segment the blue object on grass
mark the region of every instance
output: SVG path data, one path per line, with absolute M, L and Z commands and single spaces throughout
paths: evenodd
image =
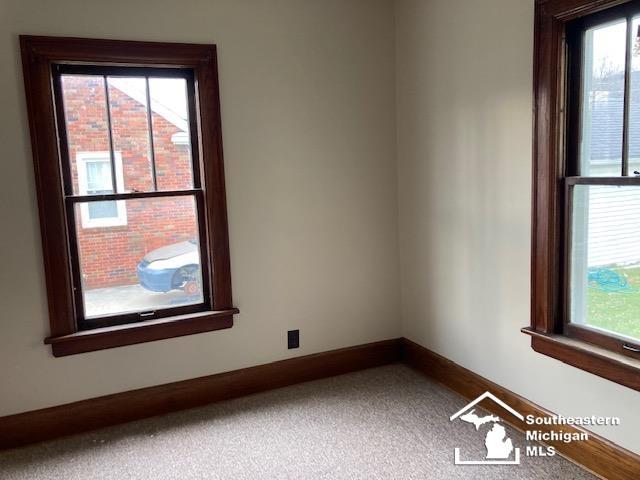
M 636 289 L 629 285 L 626 277 L 609 268 L 589 268 L 588 273 L 588 278 L 589 286 L 607 292 L 616 292 L 633 291 Z

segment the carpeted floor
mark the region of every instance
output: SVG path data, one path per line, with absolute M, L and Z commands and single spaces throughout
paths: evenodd
M 471 479 L 592 480 L 596 478 L 561 458 L 523 458 L 520 466 L 455 466 L 453 460 L 454 447 L 460 447 L 464 459 L 484 459 L 484 432 L 465 422 L 450 422 L 449 417 L 467 403 L 464 399 L 437 385 L 402 364 L 383 367 L 299 385 L 90 433 L 0 453 L 0 478 L 13 480 L 174 479 L 252 479 Z M 507 431 L 515 446 L 526 446 L 524 436 L 507 426 Z

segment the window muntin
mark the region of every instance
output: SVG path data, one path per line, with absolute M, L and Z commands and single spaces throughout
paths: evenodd
M 569 150 L 566 167 L 565 188 L 565 243 L 565 334 L 625 353 L 633 352 L 640 340 L 640 217 L 640 141 L 640 6 L 628 4 L 621 7 L 580 19 L 570 25 L 568 38 L 570 58 L 577 59 L 569 73 L 570 105 L 580 113 L 569 117 L 569 145 L 577 140 L 570 135 L 578 136 L 578 149 Z
M 79 259 L 72 265 L 76 318 L 79 330 L 120 324 L 213 309 L 207 282 L 209 265 L 203 248 L 207 244 L 203 225 L 204 193 L 200 183 L 199 165 L 191 123 L 195 113 L 194 82 L 192 70 L 72 65 L 54 65 L 54 84 L 64 117 L 58 124 L 65 127 L 59 132 L 72 258 Z M 88 144 L 106 148 L 100 152 L 81 152 Z M 187 245 L 189 252 L 176 252 Z M 168 251 L 168 258 L 158 258 Z M 106 227 L 119 227 L 112 231 Z

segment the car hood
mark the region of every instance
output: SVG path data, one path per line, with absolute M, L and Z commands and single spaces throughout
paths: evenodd
M 156 261 L 169 259 L 181 255 L 191 253 L 197 250 L 197 245 L 189 241 L 186 241 L 168 245 L 154 250 L 145 255 L 143 259 L 145 262 L 150 263 Z

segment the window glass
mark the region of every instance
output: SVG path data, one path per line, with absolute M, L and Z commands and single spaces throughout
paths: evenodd
M 75 162 L 78 152 L 87 151 L 109 151 L 111 142 L 114 151 L 121 152 L 122 167 L 124 171 L 124 181 L 118 192 L 140 192 L 157 190 L 176 190 L 193 188 L 193 174 L 186 80 L 182 78 L 167 78 L 132 76 L 101 76 L 66 74 L 61 76 L 68 141 L 69 155 L 74 183 L 74 193 L 78 193 L 77 166 Z
M 120 75 L 117 71 L 110 75 L 61 74 L 61 80 L 73 191 L 75 195 L 146 194 L 150 192 L 193 189 L 193 164 L 190 134 L 187 82 L 184 78 L 167 78 L 152 76 Z M 194 196 L 168 196 L 105 200 L 76 200 L 76 241 L 85 318 L 89 319 L 137 312 L 141 314 L 167 308 L 199 304 L 204 302 L 200 260 L 198 216 Z
M 625 19 L 587 30 L 584 38 L 582 120 L 581 128 L 580 175 L 596 177 L 605 176 L 620 176 L 622 172 L 622 150 L 624 103 L 624 94 L 626 35 L 626 20 Z
M 87 162 L 86 167 L 86 181 L 87 183 L 86 194 L 96 194 L 111 193 L 114 191 L 111 187 L 111 171 L 109 158 L 105 160 L 92 160 Z
M 113 154 L 114 162 L 114 169 L 112 173 L 110 152 L 79 152 L 77 156 L 76 167 L 77 174 L 78 194 L 83 195 L 97 195 L 114 193 L 111 187 L 112 183 L 112 175 L 116 175 L 116 184 L 120 192 L 123 188 L 122 156 L 118 151 Z M 126 224 L 126 208 L 124 202 L 120 200 L 107 200 L 90 202 L 82 204 L 81 215 L 83 228 L 91 228 L 121 226 Z
M 112 193 L 111 184 L 111 168 L 109 159 L 104 160 L 94 160 L 86 162 L 86 180 L 87 188 L 85 193 L 89 195 Z M 102 201 L 98 202 L 92 202 L 87 205 L 90 219 L 100 218 L 113 218 L 118 216 L 117 206 L 115 201 Z
M 154 191 L 152 158 L 147 107 L 146 81 L 144 77 L 120 77 L 108 76 L 107 80 L 109 89 L 109 110 L 111 122 L 113 149 L 121 153 L 124 173 L 123 191 Z
M 61 79 L 68 149 L 72 181 L 72 190 L 74 194 L 82 194 L 87 192 L 81 192 L 81 182 L 86 179 L 79 179 L 79 168 L 85 167 L 77 163 L 83 152 L 104 152 L 105 158 L 109 158 L 110 147 L 106 103 L 105 83 L 102 76 L 78 75 L 62 75 Z M 101 186 L 113 192 L 115 190 L 110 175 Z
M 158 190 L 170 190 L 189 189 L 193 188 L 193 179 L 191 149 L 186 80 L 179 78 L 149 78 L 149 90 L 153 114 L 153 135 L 157 185 Z
M 198 234 L 198 222 L 194 198 L 190 196 L 166 197 L 133 199 L 124 201 L 128 219 L 127 227 L 105 231 L 101 229 L 76 229 L 85 316 L 91 318 L 124 313 L 154 311 L 158 309 L 203 303 Z M 95 202 L 81 202 L 75 206 L 78 211 Z
M 640 17 L 634 17 L 632 24 L 632 33 L 633 37 L 632 46 L 630 85 L 629 127 L 630 134 L 629 137 L 629 175 L 634 175 L 634 172 L 640 172 L 640 72 Z
M 577 185 L 573 188 L 571 246 L 571 323 L 587 325 L 640 340 L 640 186 Z

